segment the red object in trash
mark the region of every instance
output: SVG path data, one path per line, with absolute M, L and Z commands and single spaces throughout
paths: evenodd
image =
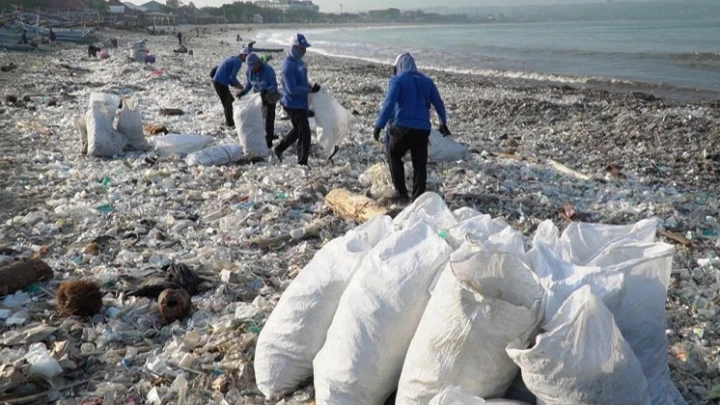
M 164 74 L 164 70 L 159 70 L 161 69 L 154 71 L 151 75 L 151 77 L 158 77 L 163 75 Z

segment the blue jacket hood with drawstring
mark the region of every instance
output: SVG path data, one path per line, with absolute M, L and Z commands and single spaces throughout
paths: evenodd
M 248 59 L 248 68 L 246 72 L 246 77 L 247 79 L 245 87 L 243 91 L 247 94 L 251 89 L 256 93 L 262 92 L 264 90 L 270 93 L 278 92 L 278 87 L 276 78 L 276 74 L 273 68 L 267 64 L 262 64 L 260 71 L 256 73 L 253 68 L 254 64 L 250 65 L 250 57 L 255 56 L 252 54 Z M 257 63 L 261 63 L 258 59 Z
M 430 106 L 434 106 L 442 124 L 448 123 L 444 104 L 437 88 L 432 80 L 418 71 L 413 57 L 409 54 L 402 54 L 396 60 L 395 65 L 397 73 L 390 81 L 388 93 L 384 102 L 380 113 L 375 125 L 376 128 L 384 128 L 390 122 L 399 127 L 422 130 L 431 130 L 430 113 Z
M 226 86 L 231 85 L 236 86 L 240 86 L 237 76 L 241 68 L 243 61 L 237 56 L 233 56 L 224 60 L 218 67 L 213 80 Z
M 308 82 L 307 73 L 307 69 L 302 59 L 293 56 L 292 52 L 289 52 L 281 67 L 283 88 L 281 104 L 288 109 L 309 109 L 308 96 L 311 89 Z

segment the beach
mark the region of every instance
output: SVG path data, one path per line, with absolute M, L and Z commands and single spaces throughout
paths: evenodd
M 51 292 L 62 279 L 92 278 L 102 285 L 105 307 L 118 309 L 97 314 L 92 323 L 56 317 L 52 298 L 43 293 L 27 308 L 31 319 L 57 327 L 58 340 L 67 340 L 79 350 L 83 343 L 92 343 L 96 350 L 84 354 L 85 362 L 55 385 L 89 381 L 59 393 L 58 403 L 76 404 L 82 399 L 126 400 L 131 394 L 146 399 L 151 392 L 172 402 L 180 394 L 170 386 L 181 371 L 190 382 L 185 403 L 264 403 L 253 381 L 252 358 L 256 335 L 286 286 L 326 242 L 352 229 L 355 224 L 334 216 L 321 199 L 330 190 L 342 187 L 363 195 L 371 189 L 358 178 L 369 168 L 384 161 L 383 147 L 372 140 L 372 130 L 391 75 L 391 66 L 307 53 L 310 82 L 318 82 L 355 117 L 355 125 L 332 162 L 315 147 L 307 169 L 294 164 L 294 150 L 287 150 L 283 164 L 266 163 L 190 168 L 181 157 L 164 157 L 148 162 L 151 152 L 105 160 L 83 156 L 73 118 L 85 113 L 91 91 L 137 96 L 144 124 L 164 124 L 172 133 L 211 135 L 220 143 L 237 143 L 237 133 L 223 126 L 223 111 L 208 72 L 226 57 L 240 52 L 238 43 L 221 44 L 219 39 L 240 34 L 246 43 L 259 29 L 220 31 L 213 27 L 198 38 L 193 31 L 181 28 L 192 55 L 173 53 L 178 41 L 172 34 L 153 36 L 115 31 L 101 34 L 120 39 L 108 60 L 89 59 L 85 47 L 69 45 L 54 53 L 0 53 L 1 64 L 16 63 L 20 68 L 0 75 L 0 246 L 11 248 L 19 259 L 39 253 L 59 275 L 41 286 Z M 673 380 L 689 404 L 706 404 L 720 384 L 716 355 L 720 350 L 718 335 L 718 247 L 720 103 L 716 101 L 689 101 L 587 86 L 426 70 L 438 87 L 447 107 L 452 137 L 467 146 L 471 156 L 465 161 L 430 165 L 428 189 L 442 195 L 452 209 L 467 206 L 504 219 L 528 236 L 547 218 L 563 229 L 572 218 L 607 224 L 626 224 L 656 216 L 677 248 L 667 304 L 669 359 Z M 121 292 L 137 286 L 161 264 L 178 261 L 200 269 L 208 290 L 193 299 L 195 314 L 186 323 L 160 326 L 156 306 L 147 299 L 127 299 Z M 259 238 L 269 238 L 321 222 L 319 236 L 261 249 L 252 245 Z M 125 45 L 144 38 L 158 62 L 146 65 L 127 61 Z M 99 255 L 87 254 L 84 246 L 105 236 Z M 297 393 L 290 403 L 310 403 L 312 387 Z M 231 383 L 224 393 L 213 389 L 213 382 L 225 376 Z M 144 348 L 124 364 L 128 345 Z M 29 99 L 20 106 L 5 102 L 8 95 Z M 163 116 L 162 108 L 180 108 L 182 116 Z M 278 72 L 283 55 L 274 53 L 271 64 Z M 278 119 L 276 133 L 289 130 L 289 122 Z M 0 323 L 0 334 L 23 328 Z M 236 316 L 250 305 L 254 311 L 251 317 Z M 230 281 L 221 279 L 223 269 L 233 272 Z M 166 368 L 148 366 L 160 357 Z M 33 212 L 40 213 L 42 220 L 25 220 Z M 96 208 L 110 204 L 110 213 Z

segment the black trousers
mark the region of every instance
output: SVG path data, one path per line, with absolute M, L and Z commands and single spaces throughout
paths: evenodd
M 274 135 L 275 124 L 276 110 L 276 104 L 271 104 L 263 102 L 263 110 L 265 117 L 266 141 L 268 148 L 271 148 Z
M 311 140 L 311 132 L 308 117 L 308 109 L 292 109 L 284 108 L 290 118 L 293 127 L 277 146 L 275 152 L 281 157 L 282 153 L 297 141 L 298 164 L 303 165 L 307 165 L 308 163 Z
M 216 81 L 213 81 L 213 85 L 217 94 L 221 101 L 224 111 L 226 124 L 230 127 L 234 127 L 235 125 L 233 117 L 233 111 L 232 104 L 234 100 L 233 96 L 232 96 L 228 85 L 225 85 Z
M 416 199 L 426 192 L 428 146 L 430 131 L 396 127 L 390 129 L 390 136 L 388 148 L 388 158 L 393 184 L 398 194 L 402 197 L 408 198 L 408 192 L 405 183 L 405 178 L 404 165 L 402 159 L 409 150 L 411 157 L 413 169 L 413 185 L 412 198 Z

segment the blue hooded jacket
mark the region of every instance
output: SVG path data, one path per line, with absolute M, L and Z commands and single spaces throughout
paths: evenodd
M 218 67 L 213 80 L 224 85 L 240 86 L 237 76 L 241 68 L 242 64 L 242 60 L 237 56 L 233 56 L 224 60 Z
M 307 73 L 307 68 L 299 55 L 294 55 L 292 48 L 288 53 L 282 65 L 283 96 L 282 94 L 281 104 L 288 109 L 309 109 L 308 96 L 311 89 L 308 82 Z
M 254 72 L 254 67 L 257 63 L 261 63 L 259 57 L 255 54 L 249 55 L 247 60 L 248 68 L 246 72 L 247 81 L 243 92 L 247 93 L 252 89 L 256 94 L 265 90 L 269 93 L 277 92 L 278 88 L 275 70 L 269 65 L 263 63 L 260 72 Z
M 418 71 L 414 60 L 410 54 L 404 54 L 398 57 L 395 65 L 397 72 L 390 82 L 388 92 L 375 126 L 377 128 L 384 128 L 390 122 L 399 127 L 422 130 L 431 130 L 430 111 L 430 105 L 434 106 L 442 124 L 447 124 L 447 118 L 444 104 L 437 88 L 432 80 Z

